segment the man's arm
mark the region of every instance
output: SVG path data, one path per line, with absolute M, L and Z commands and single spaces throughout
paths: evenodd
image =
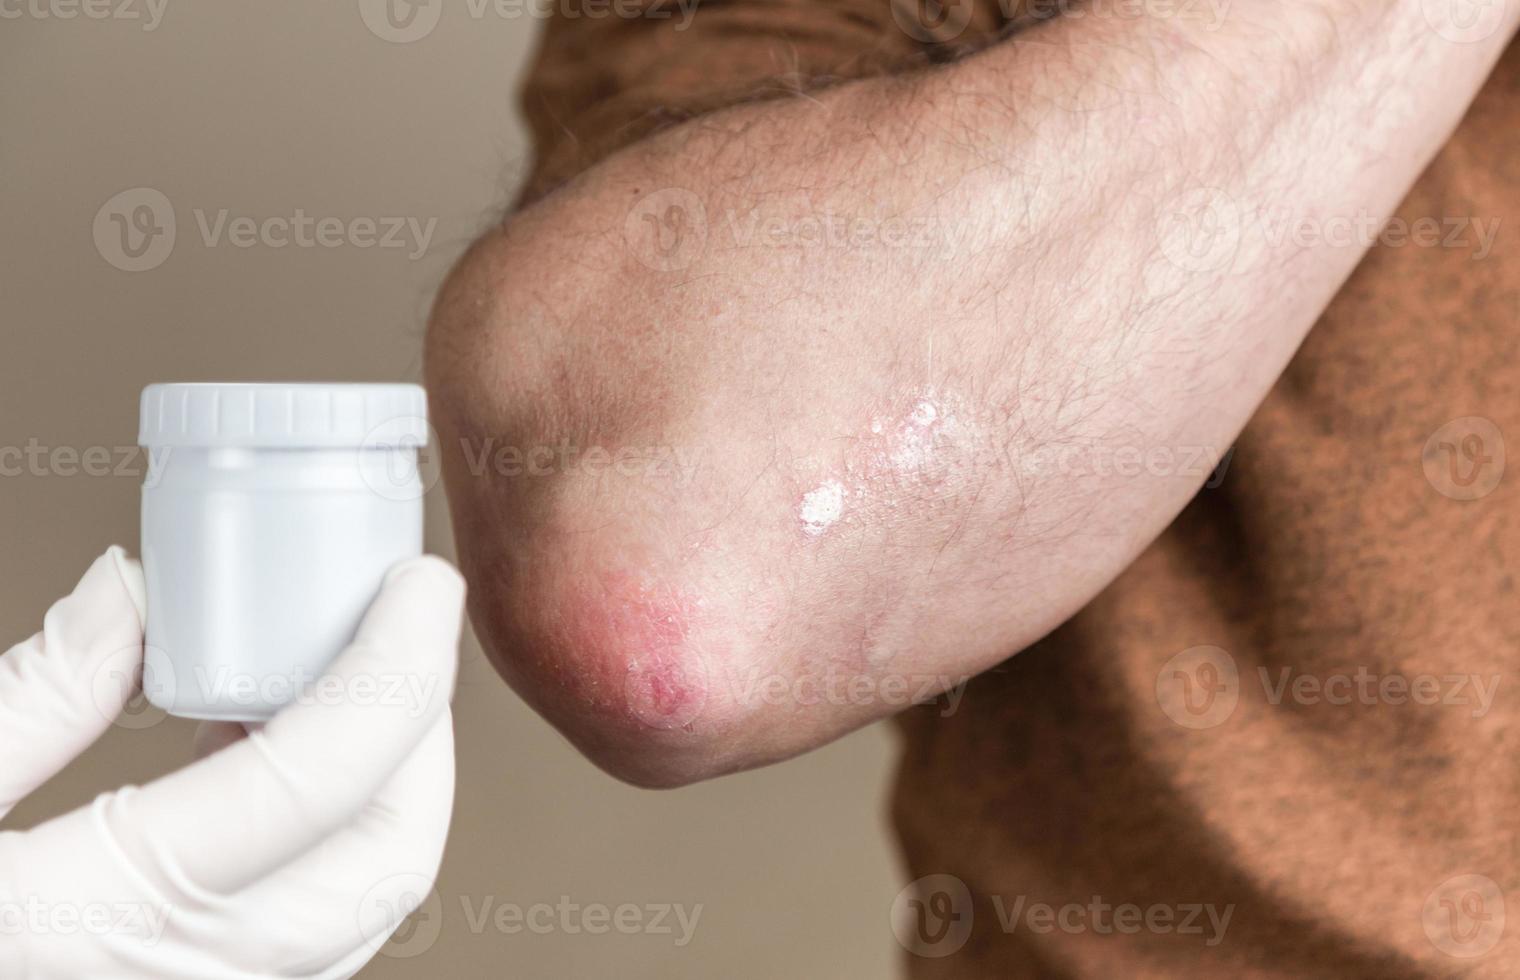
M 1514 9 L 1483 39 L 1453 44 L 1431 27 L 1420 4 L 1329 1 L 1296 4 L 1234 3 L 1221 25 L 1091 15 L 1051 22 L 950 66 L 716 112 L 634 143 L 509 220 L 471 249 L 440 296 L 429 331 L 427 369 L 474 619 L 493 661 L 518 691 L 602 767 L 641 785 L 671 785 L 790 757 L 985 669 L 1041 637 L 1092 598 L 1176 515 L 1235 437 L 1377 230 L 1357 235 L 1369 216 L 1387 216 L 1456 123 L 1516 26 Z M 1282 233 L 1303 223 L 1352 236 Z

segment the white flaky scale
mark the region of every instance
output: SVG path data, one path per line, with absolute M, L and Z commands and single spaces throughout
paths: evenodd
M 844 508 L 845 492 L 842 484 L 835 480 L 829 480 L 804 495 L 799 509 L 799 513 L 804 532 L 810 535 L 820 535 L 841 518 Z
M 957 428 L 957 418 L 947 414 L 931 398 L 925 397 L 917 402 L 897 433 L 889 450 L 888 458 L 893 469 L 903 473 L 920 470 L 930 465 L 938 442 L 953 436 Z
M 913 403 L 913 407 L 894 424 L 882 416 L 874 416 L 869 423 L 870 435 L 864 457 L 848 462 L 843 477 L 853 485 L 848 489 L 839 479 L 828 479 L 803 495 L 799 507 L 799 516 L 803 531 L 810 536 L 820 536 L 840 520 L 851 496 L 863 504 L 867 485 L 880 476 L 893 473 L 898 479 L 924 475 L 935 469 L 939 454 L 961 434 L 958 419 L 930 392 L 925 392 Z

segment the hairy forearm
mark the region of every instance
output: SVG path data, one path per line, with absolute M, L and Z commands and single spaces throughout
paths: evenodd
M 1083 18 L 1046 24 L 949 67 L 720 112 L 635 144 L 514 218 L 471 250 L 440 298 L 429 334 L 428 368 L 475 619 L 498 667 L 525 696 L 604 766 L 640 782 L 669 783 L 785 757 L 966 678 L 1034 641 L 1089 600 L 1175 515 L 1237 433 L 1371 238 L 1280 234 L 1284 227 L 1356 228 L 1389 212 L 1458 119 L 1514 26 L 1511 19 L 1484 42 L 1454 45 L 1433 34 L 1418 4 L 1235 5 L 1217 31 L 1177 22 Z M 496 450 L 561 446 L 546 474 L 525 473 Z M 608 450 L 625 465 L 589 466 L 591 447 Z M 1188 235 L 1191 219 L 1216 222 L 1214 238 Z

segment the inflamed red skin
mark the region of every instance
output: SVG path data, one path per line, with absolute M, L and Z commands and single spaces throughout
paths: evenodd
M 595 674 L 582 679 L 594 686 L 584 699 L 599 709 L 622 714 L 626 723 L 661 730 L 692 732 L 701 724 L 703 710 L 708 700 L 709 670 L 690 642 L 691 623 L 698 612 L 698 600 L 671 588 L 654 585 L 632 572 L 614 571 L 594 576 L 570 590 L 570 606 L 579 614 L 565 623 L 570 645 L 585 654 Z
M 718 765 L 711 756 L 731 721 L 715 672 L 722 667 L 705 623 L 705 603 L 685 589 L 655 581 L 624 556 L 608 562 L 588 554 L 584 535 L 539 531 L 504 548 L 462 547 L 461 562 L 470 574 L 493 583 L 486 595 L 472 599 L 471 615 L 494 667 L 526 700 L 601 768 L 632 784 L 654 788 L 681 785 Z

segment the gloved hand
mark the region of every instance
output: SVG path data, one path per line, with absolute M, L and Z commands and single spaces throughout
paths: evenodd
M 332 664 L 321 697 L 305 698 L 251 733 L 224 722 L 202 728 L 203 743 L 217 751 L 154 783 L 104 794 L 92 804 L 25 832 L 0 834 L 0 978 L 155 980 L 292 977 L 347 978 L 367 963 L 433 885 L 452 813 L 454 769 L 451 711 L 463 593 L 461 577 L 443 560 L 421 557 L 393 568 L 351 646 Z M 106 731 L 134 693 L 135 682 L 110 683 L 111 675 L 137 676 L 142 661 L 144 589 L 140 567 L 114 547 L 92 565 L 73 593 L 49 610 L 42 632 L 0 657 L 0 817 Z

